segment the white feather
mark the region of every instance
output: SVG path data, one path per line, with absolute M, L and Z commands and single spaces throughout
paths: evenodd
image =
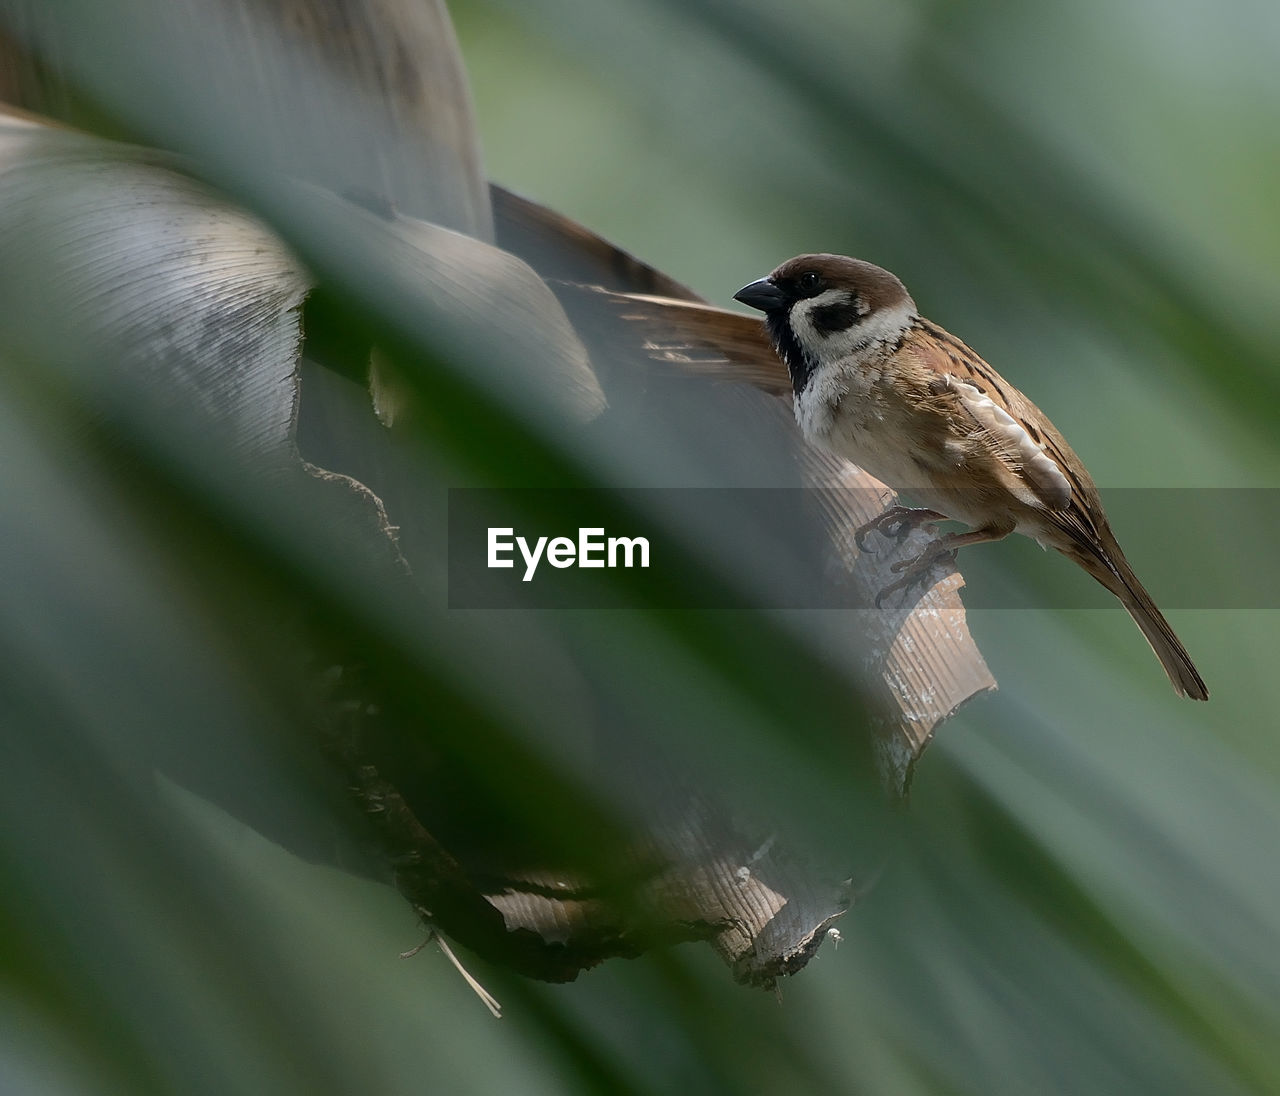
M 923 484 L 921 469 L 914 462 L 899 418 L 904 409 L 885 399 L 884 373 L 892 348 L 915 320 L 915 308 L 910 299 L 880 311 L 846 330 L 826 335 L 815 330 L 810 315 L 814 307 L 849 301 L 845 290 L 829 290 L 792 310 L 792 326 L 803 346 L 817 346 L 821 364 L 793 403 L 797 422 L 807 440 L 857 464 L 886 484 L 901 490 Z M 878 344 L 882 350 L 868 349 Z
M 987 431 L 1013 463 L 1017 465 L 1036 490 L 1018 493 L 1024 503 L 1039 507 L 1046 503 L 1053 509 L 1065 508 L 1071 499 L 1071 484 L 1059 466 L 1015 419 L 976 387 L 953 376 L 948 376 L 946 380 L 959 397 L 962 404 L 979 424 Z

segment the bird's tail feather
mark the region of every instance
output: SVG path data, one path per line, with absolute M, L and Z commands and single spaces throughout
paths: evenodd
M 1208 700 L 1208 690 L 1188 653 L 1169 624 L 1128 563 L 1112 537 L 1107 560 L 1090 568 L 1104 585 L 1116 595 L 1144 635 L 1179 695 L 1198 700 Z M 1095 571 L 1098 566 L 1105 574 Z

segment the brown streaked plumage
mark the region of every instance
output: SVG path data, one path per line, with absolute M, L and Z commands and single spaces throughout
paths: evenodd
M 971 528 L 942 536 L 908 567 L 895 589 L 916 579 L 940 556 L 964 546 L 1023 533 L 1071 558 L 1118 598 L 1141 629 L 1179 694 L 1203 701 L 1209 694 L 1188 654 L 1132 570 L 1111 531 L 1098 492 L 1085 467 L 1045 414 L 962 341 L 919 315 L 907 290 L 894 275 L 867 262 L 834 255 L 807 255 L 794 258 L 737 293 L 735 298 L 764 312 L 767 329 L 792 381 L 796 418 L 807 440 L 850 460 L 889 485 L 923 502 L 923 516 L 955 518 Z

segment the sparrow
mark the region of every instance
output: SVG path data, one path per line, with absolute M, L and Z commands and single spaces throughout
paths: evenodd
M 1096 486 L 1081 461 L 1044 413 L 961 340 L 921 315 L 903 283 L 890 272 L 863 260 L 830 254 L 797 256 L 735 293 L 735 300 L 763 312 L 767 331 L 790 376 L 796 421 L 808 442 L 854 463 L 892 488 L 923 504 L 920 509 L 892 508 L 860 530 L 859 541 L 873 528 L 895 535 L 923 520 L 957 520 L 970 528 L 938 537 L 918 556 L 894 566 L 904 575 L 881 595 L 919 580 L 937 560 L 960 548 L 1020 533 L 1067 556 L 1115 595 L 1141 629 L 1179 695 L 1205 701 L 1209 693 L 1189 655 L 1130 566 L 1110 528 Z

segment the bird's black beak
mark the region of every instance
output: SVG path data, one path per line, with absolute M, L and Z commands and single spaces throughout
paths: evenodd
M 766 312 L 782 309 L 787 305 L 787 297 L 779 287 L 768 278 L 763 278 L 746 285 L 734 295 L 734 299 L 753 308 Z

